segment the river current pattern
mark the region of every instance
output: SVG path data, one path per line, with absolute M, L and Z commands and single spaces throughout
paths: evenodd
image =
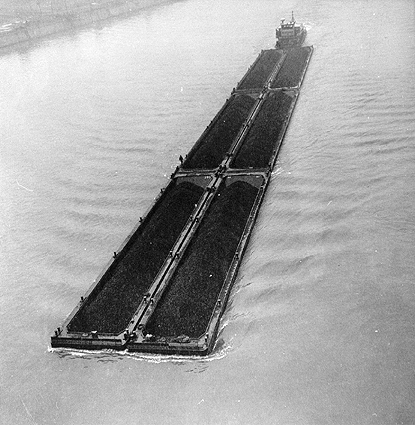
M 280 0 L 182 0 L 158 7 L 127 18 L 43 40 L 0 53 L 0 407 L 0 424 L 263 424 L 330 425 L 415 424 L 415 18 L 413 0 Z M 203 359 L 50 349 L 50 336 L 64 320 L 165 185 L 182 156 L 188 152 L 260 52 L 273 47 L 280 17 L 289 18 L 292 10 L 308 30 L 306 42 L 315 48 L 262 208 L 224 315 L 214 353 Z

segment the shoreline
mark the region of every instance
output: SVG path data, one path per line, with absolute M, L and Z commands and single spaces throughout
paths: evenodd
M 5 48 L 16 47 L 21 44 L 46 37 L 63 33 L 69 31 L 87 27 L 96 23 L 118 17 L 131 15 L 145 9 L 171 2 L 173 0 L 118 0 L 107 3 L 98 4 L 85 10 L 69 10 L 64 13 L 52 15 L 46 15 L 40 18 L 33 18 L 3 25 L 0 32 L 0 51 Z

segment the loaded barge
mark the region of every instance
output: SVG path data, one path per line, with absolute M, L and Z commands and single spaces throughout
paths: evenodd
M 311 46 L 290 48 L 286 50 L 272 49 L 262 51 L 236 88 L 185 158 L 180 157 L 180 164 L 170 178 L 169 184 L 163 188 L 146 214 L 142 217 L 108 264 L 62 325 L 51 338 L 52 347 L 126 350 L 145 353 L 192 355 L 207 355 L 214 347 L 220 321 L 245 251 L 270 179 L 313 50 Z

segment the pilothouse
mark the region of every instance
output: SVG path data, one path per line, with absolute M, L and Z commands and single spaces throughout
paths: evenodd
M 277 28 L 276 33 L 277 42 L 276 40 L 276 47 L 281 49 L 285 49 L 293 47 L 298 47 L 302 45 L 307 35 L 307 31 L 303 24 L 297 24 L 294 17 L 294 13 L 292 11 L 292 16 L 290 22 L 285 22 L 285 19 L 282 19 L 280 26 Z

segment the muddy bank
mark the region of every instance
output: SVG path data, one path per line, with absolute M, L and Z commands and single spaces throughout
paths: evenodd
M 146 332 L 158 336 L 177 336 L 182 334 L 192 337 L 199 337 L 205 332 L 216 302 L 257 194 L 258 189 L 243 181 L 238 181 L 227 186 L 223 184 L 207 215 L 201 224 L 196 235 L 187 250 L 179 267 L 157 306 L 155 311 L 146 327 Z
M 85 303 L 73 318 L 68 327 L 73 332 L 88 332 L 93 330 L 106 333 L 119 333 L 123 331 L 136 310 L 174 244 L 204 190 L 202 187 L 188 182 L 184 182 L 171 189 L 157 206 L 153 214 L 145 224 L 143 230 L 139 229 L 119 256 L 119 260 L 111 270 L 105 275 L 99 288 L 91 294 Z
M 136 0 L 124 1 L 118 0 L 101 4 L 97 4 L 91 3 L 91 7 L 86 10 L 68 10 L 56 15 L 49 14 L 35 19 L 28 18 L 12 26 L 6 31 L 0 32 L 0 48 L 4 48 L 33 40 L 92 25 L 98 22 L 121 16 L 126 16 L 136 13 L 141 10 L 162 4 L 171 2 L 173 0 Z
M 293 96 L 282 91 L 278 91 L 268 95 L 244 141 L 231 164 L 231 168 L 266 168 L 271 158 L 279 136 L 289 112 L 292 103 L 294 99 Z

